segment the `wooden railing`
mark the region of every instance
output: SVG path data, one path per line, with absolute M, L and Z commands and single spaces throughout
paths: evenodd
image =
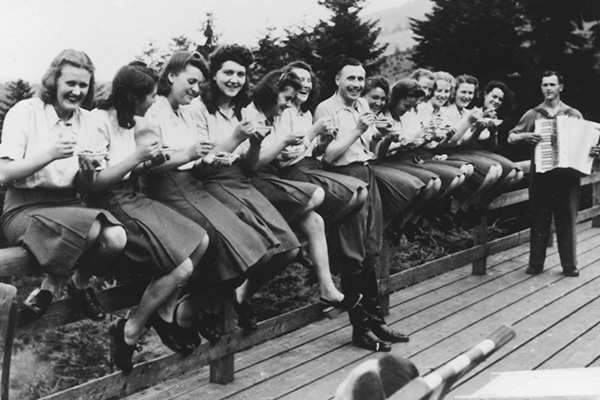
M 318 304 L 309 305 L 259 323 L 257 331 L 245 336 L 236 326 L 231 302 L 225 306 L 221 316 L 223 336 L 218 345 L 202 344 L 192 355 L 185 358 L 175 353 L 137 364 L 127 377 L 118 372 L 102 377 L 48 396 L 43 399 L 105 399 L 123 397 L 164 380 L 210 363 L 210 381 L 218 383 L 228 383 L 234 380 L 234 355 L 238 352 L 303 327 L 322 318 Z M 480 223 L 473 231 L 473 247 L 389 276 L 389 249 L 384 249 L 380 271 L 380 292 L 384 306 L 388 306 L 390 293 L 453 269 L 472 263 L 474 275 L 486 274 L 486 257 L 529 241 L 529 229 L 488 242 L 487 229 L 488 213 L 493 210 L 528 201 L 527 188 L 502 194 L 480 213 Z M 64 299 L 53 302 L 45 316 L 31 320 L 21 306 L 15 303 L 17 288 L 7 283 L 0 283 L 0 339 L 3 350 L 1 400 L 8 400 L 9 392 L 10 365 L 13 340 L 16 333 L 20 337 L 78 321 L 82 318 L 73 308 L 72 300 Z M 131 283 L 99 291 L 97 295 L 106 310 L 112 312 L 136 306 L 145 286 L 140 283 Z M 27 252 L 23 248 L 13 247 L 0 250 L 0 281 L 7 278 L 37 273 L 30 262 Z M 593 219 L 593 226 L 600 226 L 600 173 L 596 172 L 582 180 L 582 185 L 593 185 L 593 207 L 579 212 L 578 221 Z

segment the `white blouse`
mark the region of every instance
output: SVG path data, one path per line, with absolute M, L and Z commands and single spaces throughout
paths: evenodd
M 40 98 L 31 98 L 17 103 L 6 115 L 3 128 L 2 141 L 0 145 L 0 158 L 12 160 L 21 160 L 29 157 L 52 146 L 57 140 L 66 135 L 76 138 L 75 153 L 86 150 L 91 150 L 94 139 L 97 135 L 97 125 L 90 112 L 78 108 L 68 121 L 63 121 L 58 116 L 52 104 L 44 104 Z M 55 189 L 72 188 L 74 178 L 79 169 L 78 157 L 74 154 L 72 157 L 53 161 L 35 173 L 23 179 L 17 181 L 12 185 L 17 188 L 51 188 Z
M 110 167 L 118 164 L 130 156 L 136 149 L 136 145 L 134 133 L 134 129 L 127 129 L 118 125 L 117 112 L 115 109 L 105 110 L 96 109 L 91 112 L 98 124 L 98 135 L 94 143 L 92 150 L 98 152 L 108 152 L 106 167 Z M 126 180 L 130 177 L 130 172 L 122 179 Z

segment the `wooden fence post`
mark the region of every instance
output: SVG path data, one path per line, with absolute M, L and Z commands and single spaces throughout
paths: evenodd
M 378 273 L 379 283 L 380 302 L 384 316 L 389 315 L 389 306 L 390 302 L 389 283 L 392 247 L 389 242 L 389 241 L 384 238 L 383 240 L 381 253 L 379 259 Z
M 0 397 L 1 400 L 8 400 L 9 396 L 9 389 L 10 369 L 12 353 L 12 346 L 14 338 L 16 326 L 16 308 L 15 301 L 17 290 L 14 286 L 2 283 L 0 283 L 0 340 L 2 340 L 2 348 L 3 352 Z
M 489 210 L 486 208 L 481 208 L 479 212 L 479 222 L 473 229 L 472 236 L 473 234 L 473 246 L 483 245 L 487 247 L 486 248 L 482 257 L 472 262 L 472 275 L 485 275 L 487 268 L 487 260 L 488 224 L 488 216 Z
M 210 382 L 215 383 L 226 384 L 234 381 L 234 354 L 228 354 L 214 361 L 210 362 Z M 219 326 L 222 334 L 224 335 L 232 332 L 236 329 L 235 314 L 233 306 L 234 297 L 234 293 L 226 298 L 219 314 Z
M 600 206 L 600 182 L 592 183 L 592 207 L 596 206 Z M 592 227 L 600 227 L 600 214 L 592 219 Z M 593 173 L 600 171 L 600 165 L 598 162 L 594 162 L 593 169 L 592 168 Z

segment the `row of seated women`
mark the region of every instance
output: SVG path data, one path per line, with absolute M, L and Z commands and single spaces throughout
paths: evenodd
M 394 221 L 401 228 L 408 220 L 416 221 L 425 209 L 437 202 L 452 196 L 452 211 L 486 204 L 499 194 L 516 185 L 523 177 L 523 172 L 518 164 L 505 157 L 493 152 L 498 143 L 498 127 L 503 122 L 500 118 L 510 106 L 512 94 L 504 83 L 497 81 L 490 81 L 480 93 L 478 80 L 474 76 L 462 75 L 456 78 L 445 72 L 432 72 L 422 69 L 413 72 L 413 78 L 400 80 L 392 88 L 384 77 L 373 77 L 366 80 L 363 96 L 376 116 L 375 120 L 379 133 L 373 136 L 371 147 L 376 156 L 375 172 L 382 195 L 384 214 L 387 209 L 389 215 L 402 215 Z M 389 167 L 403 173 L 403 186 L 391 185 L 386 177 Z M 384 221 L 394 220 L 384 216 Z
M 84 52 L 65 49 L 53 61 L 43 79 L 40 97 L 20 102 L 6 115 L 0 147 L 0 183 L 7 188 L 1 224 L 10 243 L 22 245 L 47 275 L 24 303 L 37 314 L 44 314 L 64 279 L 68 295 L 75 299 L 86 317 L 99 321 L 106 317 L 90 286 L 91 278 L 112 269 L 149 282 L 136 308 L 125 318 L 114 320 L 110 327 L 113 361 L 125 373 L 131 372 L 133 353 L 144 330 L 151 325 L 168 348 L 187 356 L 200 344 L 200 334 L 213 343 L 219 340 L 216 316 L 224 298 L 233 294 L 239 325 L 247 332 L 256 329 L 256 319 L 248 301 L 261 286 L 300 256 L 301 241 L 318 277 L 323 312 L 330 318 L 348 310 L 353 326 L 353 343 L 369 350 L 390 351 L 390 343 L 408 341 L 408 336 L 387 327 L 379 301 L 374 259 L 369 259 L 366 242 L 376 240 L 365 227 L 368 184 L 361 179 L 324 170 L 320 158 L 335 138 L 337 127 L 330 116 L 313 119 L 309 109 L 316 94 L 316 80 L 309 65 L 299 61 L 267 74 L 249 94 L 248 70 L 253 60 L 251 52 L 240 45 L 218 47 L 207 63 L 199 53 L 175 52 L 159 75 L 139 62 L 122 67 L 113 80 L 111 94 L 88 113 L 94 101 L 94 65 Z M 433 74 L 432 95 L 426 96 L 415 81 L 401 81 L 391 89 L 383 79 L 368 81 L 364 94 L 375 114 L 381 114 L 371 145 L 377 152 L 377 185 L 382 192 L 384 221 L 414 220 L 429 204 L 451 194 L 466 202 L 517 178 L 519 170 L 504 168 L 492 153 L 464 148 L 469 143 L 493 139 L 499 101 L 484 100 L 483 108 L 465 111 L 476 93 L 476 83 L 458 83 L 453 107 L 445 105 L 454 89 L 454 78 Z M 342 294 L 333 283 L 330 270 L 347 268 L 355 264 L 357 273 L 342 275 Z M 413 132 L 409 120 L 418 120 L 418 129 Z M 474 190 L 465 188 L 472 179 Z

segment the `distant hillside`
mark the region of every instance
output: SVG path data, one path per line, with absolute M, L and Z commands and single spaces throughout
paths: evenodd
M 380 11 L 376 13 L 370 14 L 364 16 L 364 20 L 379 20 L 379 25 L 382 29 L 379 39 L 380 43 L 388 43 L 387 54 L 392 54 L 398 50 L 403 51 L 415 45 L 416 43 L 412 36 L 409 23 L 409 18 L 419 19 L 423 19 L 426 13 L 431 12 L 434 3 L 430 0 L 414 0 L 400 7 Z

